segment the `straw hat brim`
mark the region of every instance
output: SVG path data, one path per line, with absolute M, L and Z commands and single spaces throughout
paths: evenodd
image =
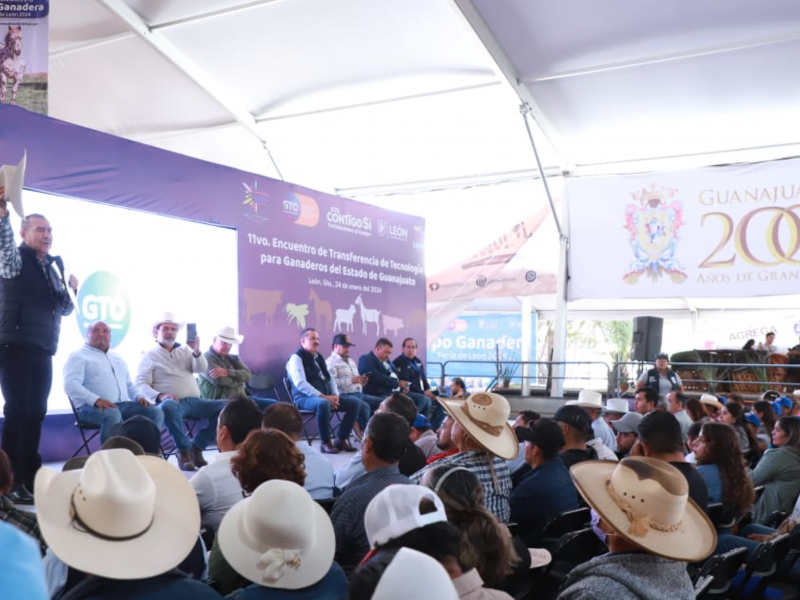
M 586 501 L 615 532 L 627 541 L 641 547 L 650 553 L 670 559 L 681 561 L 694 562 L 702 560 L 714 552 L 717 542 L 716 530 L 704 512 L 689 497 L 680 528 L 674 532 L 663 532 L 650 528 L 646 536 L 638 537 L 627 533 L 631 522 L 606 491 L 606 482 L 619 463 L 608 461 L 585 461 L 571 466 L 570 473 L 580 494 Z
M 491 453 L 506 460 L 512 460 L 519 455 L 519 443 L 513 430 L 507 422 L 503 424 L 502 432 L 499 436 L 495 436 L 483 430 L 471 420 L 464 410 L 465 400 L 451 400 L 439 398 L 440 402 L 449 415 L 477 442 L 484 448 Z
M 244 335 L 237 335 L 233 336 L 223 335 L 219 333 L 215 335 L 220 339 L 231 344 L 235 344 L 237 345 L 242 343 L 244 339 Z
M 72 495 L 81 477 L 82 469 L 60 473 L 48 468 L 40 468 L 35 479 L 35 505 L 42 536 L 58 558 L 71 567 L 91 574 L 118 580 L 142 579 L 162 574 L 176 567 L 187 557 L 197 541 L 200 527 L 200 513 L 194 490 L 183 474 L 161 458 L 149 456 L 137 457 L 155 484 L 156 492 L 155 511 L 151 527 L 139 537 L 124 541 L 111 541 L 102 539 L 75 526 L 70 515 Z
M 234 570 L 249 581 L 265 587 L 280 589 L 300 589 L 313 585 L 322 579 L 329 571 L 334 558 L 336 542 L 333 526 L 325 510 L 317 503 L 313 501 L 313 514 L 309 517 L 313 519 L 316 536 L 313 546 L 303 553 L 299 568 L 289 569 L 276 582 L 266 582 L 263 578 L 264 568 L 257 565 L 265 549 L 248 544 L 248 537 L 243 529 L 245 512 L 248 503 L 245 499 L 234 505 L 228 512 L 220 525 L 217 536 L 223 556 Z M 305 524 L 297 523 L 298 527 L 305 527 Z

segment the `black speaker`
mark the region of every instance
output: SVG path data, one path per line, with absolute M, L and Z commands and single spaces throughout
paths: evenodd
M 633 322 L 633 336 L 631 352 L 631 360 L 638 361 L 653 362 L 656 356 L 661 350 L 663 327 L 663 318 L 649 317 L 636 317 Z

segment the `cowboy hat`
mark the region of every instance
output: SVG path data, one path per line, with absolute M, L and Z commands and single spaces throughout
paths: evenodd
M 26 153 L 24 153 L 22 158 L 17 166 L 7 165 L 0 166 L 0 186 L 5 187 L 5 193 L 4 197 L 6 201 L 10 202 L 18 216 L 25 217 L 22 201 L 22 195 L 24 178 L 26 167 Z
M 624 398 L 609 398 L 606 403 L 606 412 L 623 414 L 627 414 L 629 411 L 629 405 L 628 401 Z
M 244 339 L 244 335 L 238 335 L 233 327 L 229 326 L 226 326 L 221 328 L 217 331 L 215 335 L 220 339 L 231 344 L 241 344 Z
M 721 409 L 724 405 L 720 402 L 716 396 L 709 394 L 702 394 L 699 399 L 701 403 L 712 406 L 716 407 L 717 409 Z
M 59 473 L 49 468 L 40 468 L 35 477 L 35 505 L 39 523 L 44 539 L 56 555 L 69 566 L 86 573 L 119 580 L 143 579 L 167 572 L 182 562 L 197 542 L 200 525 L 200 513 L 196 495 L 190 483 L 181 473 L 163 459 L 150 456 L 135 456 L 125 448 L 98 451 L 89 457 L 84 469 Z
M 510 407 L 506 398 L 498 394 L 487 392 L 476 392 L 464 400 L 452 400 L 444 398 L 438 399 L 448 413 L 469 436 L 489 452 L 503 459 L 510 460 L 516 458 L 519 452 L 519 444 L 514 432 L 508 423 L 510 412 Z
M 234 570 L 253 583 L 270 588 L 297 589 L 308 587 L 320 581 L 330 570 L 335 552 L 335 537 L 332 524 L 326 512 L 300 485 L 284 480 L 270 480 L 260 485 L 251 496 L 235 504 L 223 518 L 217 534 L 222 554 Z
M 693 562 L 702 560 L 714 552 L 717 541 L 716 529 L 703 511 L 690 499 L 688 482 L 682 473 L 665 461 L 644 457 L 629 457 L 617 463 L 606 461 L 585 461 L 571 466 L 570 474 L 581 496 L 620 537 L 652 554 L 675 560 Z
M 174 313 L 170 312 L 164 312 L 158 319 L 154 321 L 152 325 L 152 329 L 157 329 L 162 324 L 167 323 L 176 325 L 179 329 L 183 327 L 185 323 L 176 321 Z
M 567 404 L 574 405 L 579 407 L 603 409 L 602 398 L 602 394 L 592 390 L 581 390 L 576 401 L 567 402 Z

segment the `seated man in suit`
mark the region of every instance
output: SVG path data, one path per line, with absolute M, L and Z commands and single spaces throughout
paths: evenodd
M 339 395 L 336 382 L 330 374 L 324 358 L 318 353 L 320 342 L 319 333 L 314 328 L 305 328 L 301 334 L 301 346 L 289 359 L 286 366 L 287 374 L 291 383 L 291 391 L 293 399 L 298 408 L 315 412 L 321 440 L 321 449 L 323 453 L 336 454 L 340 451 L 352 452 L 356 450 L 348 440 L 360 411 L 369 411 L 369 405 L 352 395 Z M 331 410 L 338 410 L 344 412 L 338 431 L 338 439 L 334 444 L 330 424 Z
M 371 352 L 360 357 L 358 364 L 358 369 L 360 373 L 368 376 L 368 382 L 364 385 L 363 393 L 384 398 L 397 391 L 401 391 L 413 399 L 419 414 L 429 415 L 431 400 L 424 395 L 410 393 L 411 383 L 407 380 L 401 379 L 393 363 L 389 361 L 393 348 L 392 342 L 386 338 L 380 338 Z
M 393 360 L 393 364 L 397 370 L 400 379 L 409 381 L 409 395 L 414 399 L 419 408 L 420 413 L 430 417 L 431 425 L 435 431 L 439 428 L 444 419 L 444 410 L 439 403 L 428 381 L 424 365 L 417 355 L 418 343 L 412 338 L 407 338 L 403 341 L 402 354 Z M 427 403 L 431 407 L 430 412 L 424 412 L 422 408 Z

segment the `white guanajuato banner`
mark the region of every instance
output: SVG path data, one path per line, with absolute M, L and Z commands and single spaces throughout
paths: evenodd
M 775 162 L 631 176 L 618 176 L 568 179 L 564 188 L 570 236 L 569 298 L 607 298 L 736 297 L 800 294 L 800 158 Z

